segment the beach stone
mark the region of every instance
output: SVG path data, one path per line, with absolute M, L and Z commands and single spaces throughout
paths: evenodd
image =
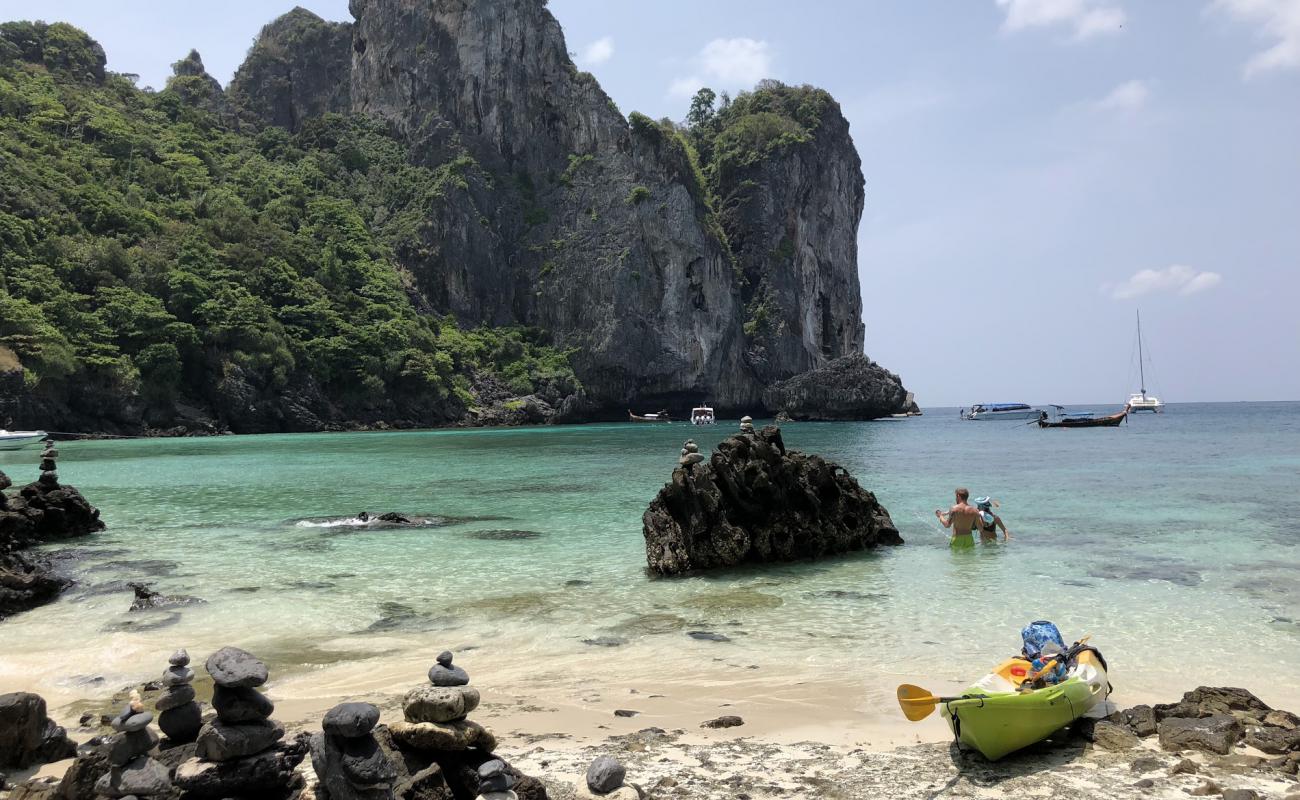
M 262 721 L 269 717 L 274 710 L 274 704 L 266 695 L 254 688 L 228 688 L 218 684 L 214 689 L 212 700 L 212 706 L 222 722 L 233 724 Z
M 1290 730 L 1300 729 L 1300 718 L 1290 712 L 1282 710 L 1274 710 L 1267 713 L 1262 720 L 1263 724 L 1267 726 L 1278 727 Z
M 177 667 L 184 667 L 189 665 L 190 661 L 190 657 L 186 649 L 182 648 L 174 652 L 169 658 L 169 665 Z
M 449 651 L 445 651 L 438 655 L 436 664 L 430 669 L 428 676 L 430 683 L 436 686 L 463 686 L 469 684 L 469 677 L 466 671 L 452 664 L 453 654 Z
M 146 728 L 141 730 L 117 733 L 108 740 L 107 747 L 107 753 L 109 764 L 116 766 L 124 766 L 141 756 L 146 755 L 159 744 L 159 738 L 153 731 Z
M 186 800 L 220 800 L 224 798 L 275 798 L 287 796 L 292 789 L 302 785 L 302 778 L 294 772 L 306 755 L 307 750 L 305 742 L 300 746 L 296 743 L 282 744 L 256 755 L 227 762 L 210 762 L 195 758 L 184 761 L 175 770 L 174 784 L 185 792 Z
M 406 720 L 410 722 L 429 722 L 433 723 L 450 722 L 462 719 L 479 705 L 480 695 L 476 689 L 466 686 L 421 685 L 413 688 L 404 696 L 403 707 Z
M 1183 759 L 1169 769 L 1171 775 L 1186 774 L 1195 774 L 1199 772 L 1199 766 L 1196 762 L 1189 759 Z
M 132 714 L 124 719 L 121 723 L 121 730 L 125 732 L 134 732 L 144 730 L 153 720 L 153 714 L 146 711 L 141 711 Z
M 196 697 L 196 691 L 192 685 L 179 685 L 170 688 L 155 701 L 155 710 L 163 712 L 173 709 L 194 701 Z
M 1289 729 L 1278 727 L 1248 728 L 1245 735 L 1245 743 L 1265 753 L 1277 755 L 1300 750 L 1300 730 Z
M 418 751 L 433 752 L 462 751 L 472 747 L 487 752 L 491 752 L 496 749 L 496 738 L 485 728 L 469 720 L 462 720 L 448 723 L 420 722 L 396 722 L 389 726 L 392 737 L 400 744 Z
M 478 767 L 478 791 L 481 797 L 498 796 L 506 793 L 515 794 L 509 791 L 515 783 L 515 778 L 507 769 L 506 764 L 498 759 L 491 759 Z
M 161 712 L 158 719 L 158 726 L 172 743 L 187 743 L 195 741 L 203 725 L 202 712 L 197 703 L 190 702 Z
M 617 709 L 613 712 L 615 717 L 628 718 L 634 717 L 640 714 L 640 711 L 625 709 Z
M 193 669 L 183 666 L 171 666 L 163 674 L 161 681 L 162 687 L 167 687 L 182 686 L 190 684 L 194 679 L 195 675 Z
M 586 774 L 586 784 L 591 791 L 604 794 L 614 791 L 622 786 L 626 776 L 626 769 L 618 760 L 608 755 L 604 755 L 597 758 L 590 764 Z
M 1225 715 L 1216 715 L 1204 718 L 1186 718 L 1172 717 L 1161 720 L 1158 726 L 1158 734 L 1161 747 L 1167 750 L 1195 749 L 1225 755 L 1241 736 L 1241 724 L 1233 717 Z
M 623 786 L 608 793 L 602 794 L 592 791 L 588 786 L 575 786 L 574 796 L 575 800 L 639 800 L 640 796 L 632 786 Z
M 326 734 L 346 738 L 357 738 L 369 735 L 378 723 L 381 714 L 377 707 L 369 703 L 352 702 L 339 704 L 326 713 L 322 721 L 322 726 Z
M 700 727 L 714 729 L 723 729 L 741 726 L 745 723 L 741 717 L 732 715 L 719 717 L 702 723 Z
M 1095 745 L 1103 749 L 1115 751 L 1132 749 L 1140 745 L 1140 739 L 1127 726 L 1105 720 L 1100 720 L 1094 726 L 1092 739 Z
M 44 730 L 47 710 L 45 700 L 36 694 L 20 692 L 0 695 L 0 767 L 22 768 L 36 762 L 34 756 L 40 744 Z
M 1119 712 L 1125 724 L 1127 724 L 1137 736 L 1142 737 L 1153 735 L 1157 732 L 1157 720 L 1153 708 L 1148 705 L 1137 705 Z
M 1153 788 L 1155 784 L 1154 780 L 1150 778 L 1143 778 L 1134 783 L 1134 787 L 1145 789 Z
M 218 719 L 204 725 L 198 735 L 196 753 L 198 757 L 210 761 L 223 762 L 256 754 L 270 747 L 284 736 L 284 728 L 280 723 L 270 720 L 238 724 L 230 724 Z
M 206 660 L 205 667 L 217 685 L 227 688 L 248 688 L 260 686 L 268 680 L 269 674 L 264 663 L 251 654 L 239 648 L 225 647 L 215 653 Z
M 1202 686 L 1184 694 L 1181 705 L 1191 705 L 1196 707 L 1200 716 L 1230 715 L 1235 711 L 1242 711 L 1258 720 L 1262 719 L 1272 709 L 1247 689 L 1228 687 L 1206 687 Z
M 1260 795 L 1252 789 L 1225 789 L 1222 793 L 1223 800 L 1260 800 Z
M 1205 796 L 1218 795 L 1222 793 L 1221 787 L 1213 781 L 1207 781 L 1199 786 L 1188 791 L 1191 796 Z
M 146 756 L 141 756 L 131 762 L 124 767 L 116 767 L 97 781 L 94 788 L 97 793 L 113 798 L 123 798 L 132 795 L 154 796 L 168 794 L 172 786 L 168 769 L 159 762 Z
M 109 749 L 105 742 L 94 744 L 87 744 L 78 749 L 75 758 L 64 773 L 59 783 L 58 796 L 61 800 L 76 800 L 95 797 L 95 784 L 110 771 L 112 766 L 108 757 Z
M 1159 758 L 1151 757 L 1139 757 L 1130 763 L 1130 771 L 1137 773 L 1145 773 L 1157 771 L 1163 766 L 1163 762 Z
M 312 735 L 310 742 L 312 766 L 329 800 L 377 800 L 394 797 L 392 789 L 399 772 L 372 736 L 346 738 L 320 733 Z

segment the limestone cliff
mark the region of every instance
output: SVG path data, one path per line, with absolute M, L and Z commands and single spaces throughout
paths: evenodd
M 351 24 L 327 22 L 306 9 L 297 7 L 264 27 L 230 84 L 229 94 L 239 116 L 247 121 L 278 126 L 296 132 L 304 120 L 329 112 L 347 112 L 351 106 L 349 96 L 352 37 Z

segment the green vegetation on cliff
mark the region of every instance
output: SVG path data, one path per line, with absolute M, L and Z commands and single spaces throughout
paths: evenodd
M 453 417 L 475 402 L 470 388 L 475 375 L 492 375 L 520 395 L 544 385 L 563 395 L 578 388 L 565 354 L 545 346 L 537 334 L 526 329 L 460 330 L 453 321 L 418 311 L 399 263 L 401 248 L 419 246 L 418 229 L 448 194 L 464 191 L 476 163 L 466 155 L 433 169 L 411 165 L 404 145 L 368 119 L 329 114 L 307 121 L 297 133 L 235 126 L 195 54 L 184 61 L 167 89 L 156 94 L 139 91 L 127 77 L 104 73 L 104 52 L 81 31 L 64 24 L 8 23 L 0 26 L 0 345 L 18 355 L 29 389 L 58 403 L 93 386 L 117 396 L 138 396 L 159 420 L 177 402 L 218 409 L 231 379 L 261 397 L 292 391 L 321 395 L 349 418 L 375 417 L 375 408 L 405 410 L 414 418 Z

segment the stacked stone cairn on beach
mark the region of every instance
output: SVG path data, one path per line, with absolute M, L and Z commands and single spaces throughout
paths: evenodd
M 752 435 L 756 432 L 753 423 L 753 418 L 749 416 L 745 416 L 741 418 L 740 427 L 741 434 L 748 434 Z
M 479 796 L 491 800 L 547 800 L 545 786 L 537 779 L 523 774 L 493 754 L 498 742 L 491 732 L 467 718 L 480 704 L 480 692 L 469 685 L 469 676 L 464 669 L 454 664 L 452 652 L 442 652 L 428 674 L 429 681 L 410 690 L 403 699 L 403 720 L 376 729 L 375 736 L 398 769 L 396 796 L 405 800 L 449 800 Z
M 283 725 L 269 718 L 275 706 L 258 688 L 270 678 L 265 664 L 250 653 L 234 647 L 225 647 L 210 656 L 204 665 L 215 684 L 212 701 L 217 718 L 203 725 L 197 735 L 193 757 L 176 768 L 175 781 L 188 798 L 279 798 L 292 796 L 302 786 L 302 779 L 294 770 L 305 754 L 302 748 L 278 746 L 285 733 Z
M 327 712 L 322 722 L 323 733 L 313 734 L 310 745 L 312 764 L 319 780 L 316 792 L 317 800 L 393 800 L 398 771 L 380 746 L 373 733 L 380 716 L 379 708 L 369 703 L 350 702 L 341 704 Z
M 684 467 L 689 467 L 702 462 L 706 459 L 699 451 L 699 447 L 693 439 L 688 439 L 684 444 L 681 453 L 679 464 Z
M 191 684 L 195 676 L 193 669 L 189 667 L 190 656 L 184 648 L 172 654 L 169 660 L 169 667 L 163 674 L 161 681 L 164 691 L 155 704 L 155 709 L 159 712 L 158 725 L 172 745 L 187 744 L 196 741 L 203 724 L 201 709 L 195 700 L 196 692 Z
M 132 691 L 129 703 L 110 723 L 116 733 L 108 742 L 108 761 L 111 769 L 95 783 L 95 791 L 98 796 L 106 798 L 155 798 L 171 797 L 172 783 L 168 768 L 149 754 L 159 745 L 159 737 L 149 728 L 154 716 L 145 710 L 138 691 Z
M 587 771 L 584 785 L 579 785 L 574 793 L 577 800 L 637 800 L 641 796 L 634 787 L 625 785 L 626 769 L 619 761 L 609 755 L 598 757 L 592 762 Z
M 57 471 L 57 462 L 58 452 L 53 441 L 47 439 L 44 443 L 44 449 L 42 453 L 40 465 L 40 475 L 38 481 L 40 485 L 48 489 L 53 489 L 59 487 L 59 481 Z

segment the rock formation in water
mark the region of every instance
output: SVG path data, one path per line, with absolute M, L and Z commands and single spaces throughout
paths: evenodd
M 643 527 L 648 565 L 653 572 L 671 575 L 747 563 L 808 559 L 903 542 L 886 509 L 841 467 L 818 456 L 786 450 L 779 428 L 771 425 L 756 433 L 739 432 L 720 443 L 708 462 L 679 466 L 644 514 Z
M 31 553 L 27 549 L 41 543 L 84 535 L 105 529 L 98 512 L 76 489 L 59 483 L 56 464 L 58 452 L 49 442 L 42 453 L 38 480 L 21 488 L 15 496 L 4 492 L 12 486 L 12 481 L 0 471 L 0 618 L 50 602 L 67 586 L 69 581 L 56 573 L 48 558 Z
M 764 406 L 779 410 L 794 419 L 852 420 L 873 418 L 918 410 L 897 376 L 861 354 L 855 354 L 834 360 L 810 371 L 776 383 L 764 391 Z

